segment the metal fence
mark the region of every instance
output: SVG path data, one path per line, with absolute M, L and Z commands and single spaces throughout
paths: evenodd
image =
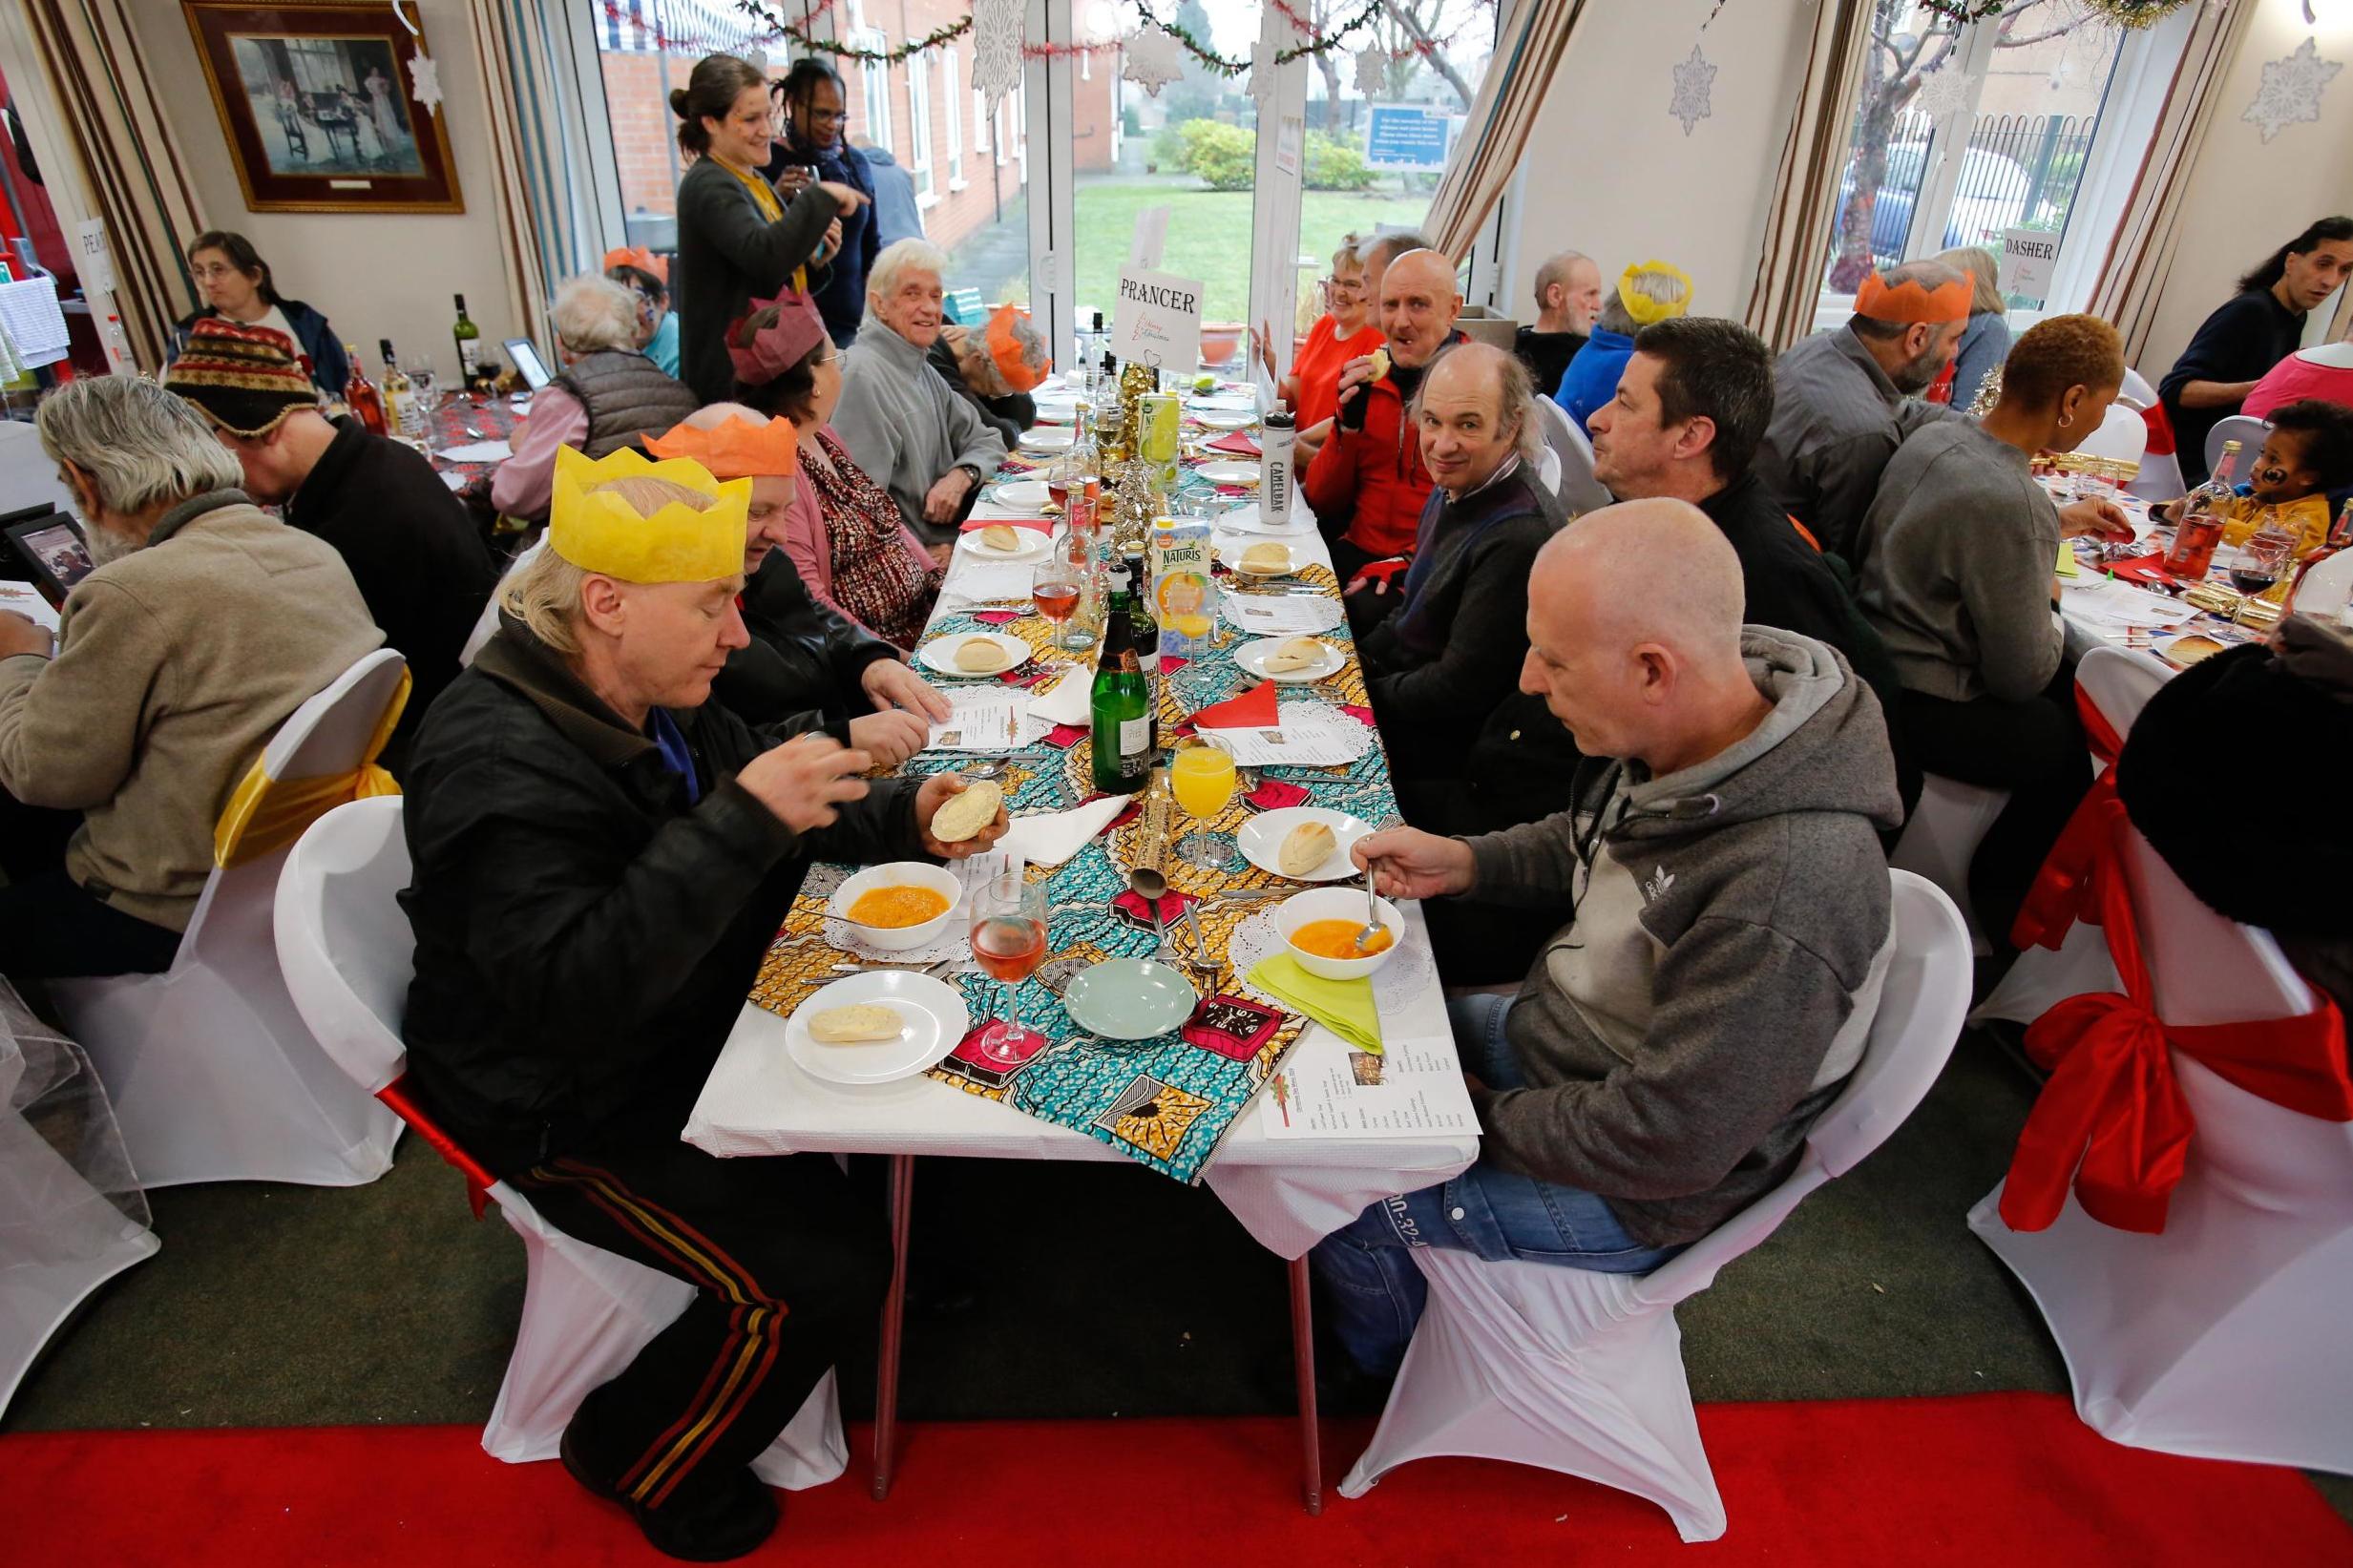
M 1936 139 L 1931 115 L 1910 111 L 1896 117 L 1871 215 L 1869 248 L 1874 265 L 1886 266 L 1901 260 L 1911 243 L 1917 216 L 1932 222 L 1942 216 L 1943 233 L 1920 248 L 1931 252 L 1962 245 L 1997 243 L 2003 229 L 2028 226 L 2063 231 L 2081 181 L 2097 121 L 2097 115 L 1980 115 L 1972 122 L 1950 208 L 1945 214 L 1916 215 L 1920 195 L 1932 166 Z M 1850 159 L 1841 194 L 1841 221 L 1834 230 L 1834 247 L 1844 231 L 1844 205 L 1853 200 L 1860 149 Z

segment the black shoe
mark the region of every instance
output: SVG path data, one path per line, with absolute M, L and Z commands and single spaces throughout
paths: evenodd
M 780 1514 L 773 1493 L 746 1468 L 708 1497 L 651 1510 L 629 1500 L 611 1483 L 593 1474 L 577 1453 L 571 1432 L 567 1430 L 558 1447 L 563 1467 L 587 1492 L 625 1508 L 654 1548 L 677 1559 L 703 1562 L 732 1560 L 753 1552 L 775 1532 Z

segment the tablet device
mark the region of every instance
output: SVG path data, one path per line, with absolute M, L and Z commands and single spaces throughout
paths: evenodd
M 6 526 L 5 537 L 32 569 L 33 582 L 52 604 L 60 604 L 73 587 L 95 569 L 95 562 L 78 528 L 70 516 L 54 511 Z
M 504 339 L 503 345 L 511 361 L 531 389 L 535 391 L 546 386 L 553 378 L 532 341 L 526 338 Z

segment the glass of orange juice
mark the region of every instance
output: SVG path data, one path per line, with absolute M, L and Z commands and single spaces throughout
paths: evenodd
M 1237 784 L 1234 757 L 1224 742 L 1199 734 L 1179 739 L 1171 754 L 1169 779 L 1176 801 L 1187 815 L 1201 823 L 1214 819 L 1229 804 Z M 1180 841 L 1176 849 L 1185 863 L 1204 869 L 1222 869 L 1229 864 L 1236 847 L 1231 835 L 1198 828 Z

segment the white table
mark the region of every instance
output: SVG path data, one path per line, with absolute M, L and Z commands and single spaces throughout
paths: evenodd
M 835 1085 L 805 1074 L 785 1050 L 786 1019 L 747 1002 L 683 1131 L 685 1140 L 719 1157 L 812 1152 L 878 1154 L 890 1157 L 892 1223 L 897 1264 L 885 1313 L 876 1405 L 875 1497 L 886 1495 L 891 1478 L 914 1158 L 919 1155 L 1119 1162 L 1124 1157 L 1085 1136 L 925 1077 L 869 1087 Z M 1204 1180 L 1256 1241 L 1289 1263 L 1303 1441 L 1303 1495 L 1309 1513 L 1320 1512 L 1320 1456 L 1316 1434 L 1306 1254 L 1315 1242 L 1353 1220 L 1373 1201 L 1439 1183 L 1462 1172 L 1479 1155 L 1476 1134 L 1429 1134 L 1341 1139 L 1302 1139 L 1270 1137 L 1267 1118 L 1277 1114 L 1264 1095 L 1234 1123 Z M 1454 1052 L 1441 994 L 1434 983 L 1412 996 L 1400 1017 L 1383 1016 L 1384 1033 L 1394 1044 Z M 1301 500 L 1294 503 L 1293 519 L 1308 521 L 1307 532 L 1284 536 L 1301 555 L 1329 567 L 1330 555 Z M 1291 1057 L 1340 1049 L 1330 1031 L 1310 1023 Z M 1428 951 L 1428 931 L 1418 906 L 1404 908 L 1410 939 Z M 957 579 L 970 558 L 959 551 L 943 589 L 942 607 L 954 608 Z

